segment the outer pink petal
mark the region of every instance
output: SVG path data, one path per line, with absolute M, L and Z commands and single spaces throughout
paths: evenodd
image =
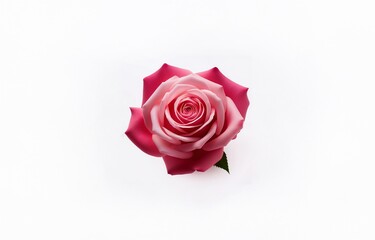
M 144 78 L 144 82 L 143 95 L 142 105 L 144 104 L 157 88 L 161 83 L 165 81 L 174 76 L 182 77 L 191 74 L 191 71 L 184 69 L 168 65 L 167 63 L 163 64 L 161 68 L 154 73 Z
M 168 156 L 163 157 L 168 173 L 172 175 L 182 174 L 186 174 L 191 173 L 195 171 L 199 171 L 204 172 L 218 162 L 221 158 L 223 154 L 223 148 L 222 148 L 211 151 L 195 150 L 192 158 L 186 159 L 181 159 Z
M 216 67 L 207 71 L 198 73 L 197 74 L 205 78 L 223 86 L 225 91 L 226 95 L 231 98 L 237 107 L 239 111 L 243 117 L 244 118 L 246 117 L 246 113 L 249 105 L 249 101 L 247 95 L 248 88 L 242 86 L 232 81 L 222 74 L 219 69 Z
M 143 151 L 148 154 L 158 157 L 162 156 L 161 154 L 154 143 L 152 139 L 152 135 L 146 127 L 143 118 L 142 108 L 130 108 L 132 114 L 128 128 L 125 133 L 131 141 Z

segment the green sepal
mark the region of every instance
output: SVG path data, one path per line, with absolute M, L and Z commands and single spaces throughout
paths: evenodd
M 229 174 L 230 174 L 228 164 L 227 157 L 225 152 L 224 151 L 222 157 L 215 165 L 215 166 L 223 169 L 227 171 L 228 173 Z

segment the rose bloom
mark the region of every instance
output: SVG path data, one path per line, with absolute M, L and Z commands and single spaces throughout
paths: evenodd
M 195 171 L 205 171 L 217 163 L 223 155 L 224 148 L 239 132 L 242 128 L 249 104 L 247 96 L 247 88 L 233 82 L 223 75 L 216 67 L 209 70 L 195 74 L 188 70 L 164 64 L 159 70 L 144 79 L 143 99 L 141 108 L 131 108 L 132 116 L 126 134 L 133 143 L 146 153 L 158 157 L 163 157 L 168 173 L 173 175 L 191 173 Z

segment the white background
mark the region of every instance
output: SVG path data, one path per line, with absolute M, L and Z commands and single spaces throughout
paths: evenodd
M 76 0 L 52 1 L 0 0 L 0 239 L 283 239 L 375 239 L 375 203 L 374 104 L 375 29 L 374 4 L 370 1 L 307 0 L 193 1 L 160 0 L 156 1 Z M 244 128 L 236 140 L 227 146 L 231 175 L 215 167 L 203 173 L 180 176 L 168 176 L 161 159 L 148 156 L 135 147 L 124 135 L 130 118 L 129 106 L 140 106 L 142 95 L 142 78 L 157 70 L 164 62 L 197 72 L 216 66 L 231 79 L 250 88 L 249 95 L 251 103 Z

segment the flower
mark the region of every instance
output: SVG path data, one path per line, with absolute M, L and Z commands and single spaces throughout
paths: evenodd
M 248 88 L 242 86 L 228 79 L 216 67 L 204 72 L 194 73 L 188 70 L 164 64 L 159 70 L 144 79 L 143 99 L 141 108 L 131 108 L 131 119 L 126 134 L 133 143 L 146 153 L 150 155 L 163 158 L 168 172 L 170 175 L 191 173 L 195 171 L 205 171 L 214 165 L 222 158 L 225 146 L 234 139 L 242 128 L 249 104 L 247 93 Z

